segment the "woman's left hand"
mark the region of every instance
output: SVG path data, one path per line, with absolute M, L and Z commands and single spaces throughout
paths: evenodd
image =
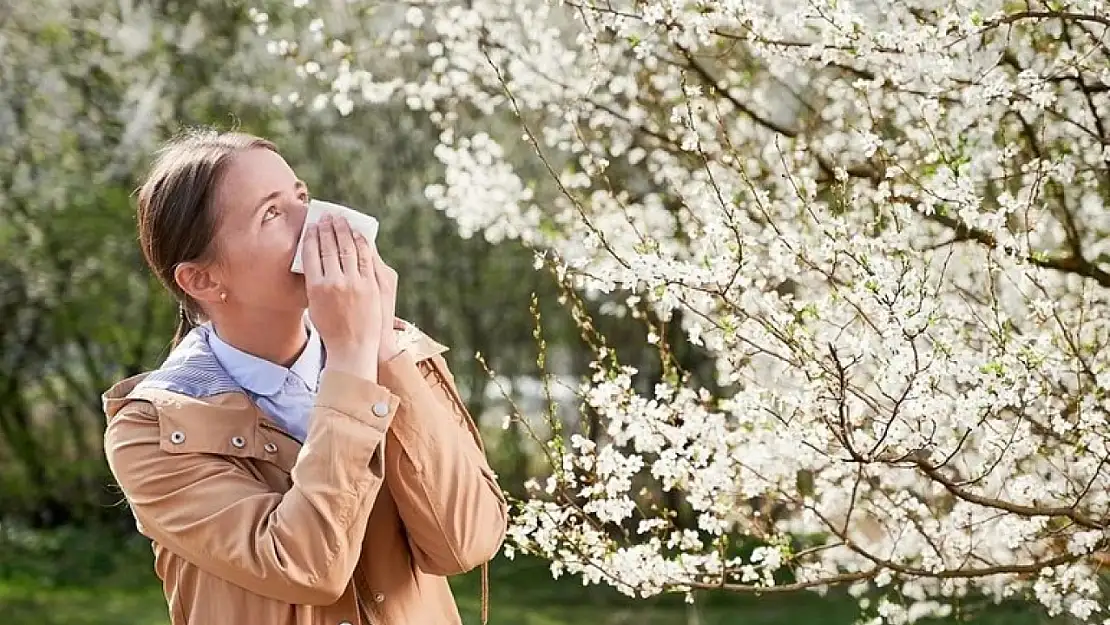
M 379 362 L 385 362 L 392 359 L 400 353 L 397 341 L 395 327 L 395 309 L 398 280 L 398 275 L 395 270 L 388 266 L 381 257 L 376 247 L 373 247 L 373 261 L 375 265 L 375 274 L 379 279 L 381 315 L 381 339 L 378 358 Z

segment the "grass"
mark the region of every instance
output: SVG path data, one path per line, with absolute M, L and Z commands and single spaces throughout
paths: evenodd
M 152 557 L 147 542 L 136 539 L 122 540 L 105 533 L 73 529 L 46 534 L 8 531 L 0 532 L 0 621 L 5 625 L 168 625 L 162 591 L 151 569 Z M 491 625 L 687 625 L 689 609 L 678 596 L 669 596 L 633 602 L 604 587 L 583 587 L 576 578 L 551 579 L 544 563 L 527 557 L 511 561 L 500 558 L 491 563 Z M 854 604 L 842 596 L 823 598 L 812 593 L 784 595 L 744 596 L 716 596 L 698 604 L 698 625 L 850 625 L 857 616 Z M 992 607 L 984 612 L 932 624 L 979 623 L 986 625 L 1044 625 L 1050 622 L 1036 606 L 1018 603 Z M 452 579 L 452 586 L 466 624 L 479 623 L 480 583 L 476 573 Z
M 146 541 L 118 539 L 105 532 L 85 532 L 75 529 L 46 533 L 18 532 L 8 529 L 0 534 L 0 619 L 4 625 L 108 625 L 168 625 L 167 612 L 159 583 L 153 574 L 151 553 Z

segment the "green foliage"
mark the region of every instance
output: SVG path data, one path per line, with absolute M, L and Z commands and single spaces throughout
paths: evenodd
M 148 543 L 134 538 L 122 539 L 112 533 L 90 528 L 46 532 L 0 531 L 0 609 L 5 625 L 167 625 L 165 601 L 152 568 L 152 557 Z M 491 621 L 492 625 L 575 625 L 582 623 L 601 625 L 677 625 L 690 623 L 691 610 L 679 596 L 671 595 L 635 602 L 603 586 L 584 587 L 574 578 L 551 579 L 545 562 L 523 557 L 512 561 L 498 558 L 490 565 Z M 702 625 L 850 625 L 856 616 L 854 604 L 840 594 L 823 597 L 813 593 L 778 595 L 772 593 L 764 596 L 706 595 L 697 597 L 697 618 Z M 1039 612 L 1018 602 L 990 608 L 973 622 L 985 625 L 1049 625 Z M 480 623 L 480 579 L 477 571 L 452 579 L 452 587 L 465 623 Z M 956 616 L 944 622 L 928 621 L 922 625 L 944 625 L 970 621 Z
M 0 204 L 0 393 L 0 523 L 14 519 L 43 526 L 102 520 L 116 523 L 124 516 L 100 449 L 103 423 L 100 394 L 116 380 L 156 366 L 166 354 L 176 308 L 144 265 L 136 241 L 133 197 L 155 146 L 188 125 L 241 129 L 273 139 L 316 196 L 348 204 L 380 217 L 382 253 L 402 277 L 399 312 L 453 348 L 448 357 L 476 415 L 484 413 L 485 376 L 472 357 L 480 350 L 497 370 L 527 374 L 532 357 L 528 303 L 532 292 L 553 293 L 543 276 L 532 271 L 529 250 L 459 237 L 452 222 L 424 200 L 424 187 L 442 175 L 431 150 L 436 136 L 422 117 L 398 106 L 362 111 L 344 119 L 329 109 L 281 108 L 272 103 L 272 93 L 299 87 L 293 66 L 267 52 L 244 5 L 216 0 L 189 2 L 59 0 L 0 8 Z

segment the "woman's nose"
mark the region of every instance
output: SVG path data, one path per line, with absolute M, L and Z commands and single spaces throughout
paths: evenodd
M 307 202 L 303 202 L 298 199 L 289 210 L 290 211 L 291 221 L 296 227 L 298 231 L 302 230 L 308 213 Z

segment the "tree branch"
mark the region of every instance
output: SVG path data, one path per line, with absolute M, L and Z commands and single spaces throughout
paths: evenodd
M 985 22 L 979 33 L 980 34 L 997 27 L 1029 19 L 1050 19 L 1054 18 L 1067 21 L 1088 22 L 1095 22 L 1110 27 L 1110 18 L 1092 14 L 1061 11 L 1030 11 L 1018 12 Z
M 1024 517 L 1063 517 L 1071 520 L 1078 525 L 1091 529 L 1106 529 L 1108 525 L 1106 521 L 1097 520 L 1076 510 L 1074 506 L 1068 507 L 1046 507 L 1028 506 L 977 494 L 966 490 L 955 481 L 944 476 L 938 467 L 934 466 L 921 458 L 914 462 L 927 477 L 940 484 L 953 495 L 965 501 L 989 508 L 1000 510 Z
M 675 47 L 681 51 L 688 64 L 708 85 L 727 99 L 739 110 L 750 117 L 758 124 L 774 132 L 790 138 L 796 138 L 799 133 L 795 130 L 785 127 L 763 116 L 731 94 L 729 89 L 721 87 L 718 81 L 707 68 L 696 59 L 691 51 L 680 44 L 675 43 Z
M 865 571 L 839 574 L 814 580 L 771 586 L 766 586 L 725 583 L 721 584 L 703 583 L 699 582 L 688 584 L 691 588 L 705 590 L 722 590 L 740 593 L 779 593 L 790 592 L 823 586 L 835 585 L 874 578 L 881 570 L 878 566 Z

